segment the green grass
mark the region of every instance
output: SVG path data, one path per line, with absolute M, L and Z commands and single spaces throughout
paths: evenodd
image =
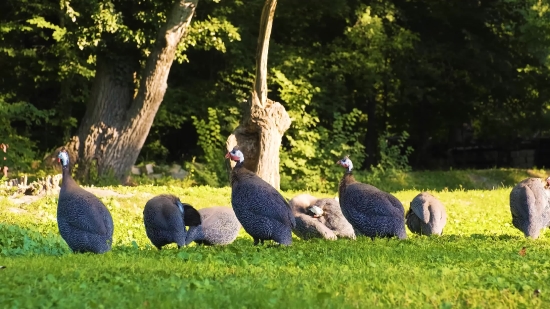
M 219 205 L 230 206 L 230 188 L 193 187 L 189 188 L 149 186 L 111 188 L 122 196 L 101 198 L 113 214 L 115 224 L 114 249 L 104 255 L 72 254 L 58 234 L 55 218 L 57 197 L 47 197 L 30 204 L 14 205 L 4 198 L 0 199 L 0 265 L 7 267 L 0 270 L 0 308 L 291 308 L 404 308 L 546 308 L 550 303 L 550 233 L 546 232 L 536 241 L 526 239 L 512 226 L 508 200 L 510 185 L 526 177 L 529 172 L 518 170 L 489 170 L 485 171 L 428 172 L 411 173 L 402 177 L 406 190 L 392 190 L 408 209 L 409 201 L 420 191 L 408 188 L 440 188 L 432 191 L 446 206 L 449 218 L 443 237 L 409 236 L 408 240 L 359 238 L 355 241 L 342 239 L 333 242 L 319 240 L 305 241 L 295 238 L 292 247 L 253 246 L 251 238 L 243 231 L 233 244 L 223 247 L 198 247 L 193 245 L 179 250 L 173 245 L 162 251 L 152 247 L 145 234 L 141 214 L 145 202 L 158 193 L 172 193 L 198 208 Z M 493 189 L 475 189 L 488 187 L 499 178 L 504 180 Z M 395 187 L 402 180 L 394 179 L 386 183 Z M 522 247 L 527 247 L 525 256 L 518 254 Z M 289 198 L 299 192 L 284 192 Z M 328 193 L 316 196 L 335 196 Z M 534 290 L 541 290 L 535 297 Z

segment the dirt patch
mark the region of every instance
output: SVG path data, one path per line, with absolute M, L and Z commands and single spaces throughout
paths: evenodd
M 95 195 L 100 198 L 111 197 L 124 198 L 128 198 L 134 196 L 134 194 L 121 194 L 112 190 L 107 189 L 84 187 L 85 190 Z M 46 196 L 44 195 L 18 195 L 14 196 L 7 197 L 9 201 L 17 205 L 24 204 L 29 204 L 34 202 Z M 54 192 L 54 193 L 49 194 L 57 196 L 58 192 Z
M 19 214 L 28 213 L 28 211 L 24 209 L 20 208 L 16 208 L 13 207 L 9 208 L 8 209 L 8 210 L 14 213 Z
M 93 187 L 86 187 L 82 189 L 84 189 L 90 192 L 98 197 L 109 197 L 128 198 L 134 196 L 134 194 L 121 194 L 112 190 L 108 189 L 104 189 Z
M 44 196 L 21 195 L 23 196 L 12 196 L 8 197 L 8 200 L 13 203 L 17 205 L 24 204 L 29 204 L 34 202 L 38 200 Z

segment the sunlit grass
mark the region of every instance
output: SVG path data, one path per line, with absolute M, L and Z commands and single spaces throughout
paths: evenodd
M 141 186 L 111 188 L 122 196 L 101 198 L 112 213 L 115 224 L 114 249 L 105 255 L 72 254 L 58 234 L 55 219 L 57 197 L 47 197 L 30 204 L 18 206 L 0 199 L 0 265 L 7 267 L 0 270 L 0 308 L 7 308 L 177 308 L 369 308 L 374 307 L 397 308 L 450 308 L 463 307 L 486 308 L 543 308 L 548 306 L 550 298 L 550 232 L 535 241 L 526 239 L 512 226 L 508 200 L 511 187 L 507 186 L 488 190 L 470 190 L 445 187 L 431 192 L 443 202 L 447 209 L 449 219 L 442 237 L 409 236 L 408 240 L 359 238 L 355 241 L 343 239 L 334 242 L 318 240 L 305 241 L 295 238 L 292 247 L 252 246 L 252 239 L 242 230 L 234 244 L 223 247 L 198 247 L 194 245 L 178 250 L 174 245 L 160 251 L 152 247 L 145 234 L 142 218 L 143 205 L 152 196 L 162 193 L 173 193 L 198 208 L 213 206 L 230 206 L 230 188 L 195 187 L 191 188 Z M 418 190 L 393 191 L 407 209 Z M 527 247 L 525 256 L 518 254 L 522 247 Z M 431 175 L 417 176 L 433 179 L 432 184 L 437 182 Z M 290 198 L 298 192 L 284 192 Z M 335 193 L 325 193 L 318 196 L 335 196 Z

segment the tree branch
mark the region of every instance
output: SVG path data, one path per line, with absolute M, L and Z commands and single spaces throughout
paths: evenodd
M 167 81 L 171 65 L 174 59 L 178 44 L 186 33 L 193 16 L 199 0 L 177 0 L 171 10 L 168 14 L 166 24 L 159 31 L 155 46 L 148 58 L 143 73 L 138 92 L 133 102 L 129 112 L 130 117 L 149 116 L 141 121 L 149 122 L 154 119 L 147 119 L 155 116 L 160 105 L 159 98 L 162 101 L 167 88 Z M 140 115 L 142 111 L 146 111 L 146 115 Z
M 262 12 L 260 24 L 260 30 L 258 40 L 256 56 L 256 68 L 254 85 L 252 93 L 252 106 L 264 108 L 267 102 L 267 65 L 269 45 L 270 36 L 277 2 L 277 0 L 266 0 Z

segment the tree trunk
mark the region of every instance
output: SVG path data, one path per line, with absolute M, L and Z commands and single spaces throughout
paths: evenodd
M 148 57 L 142 72 L 137 91 L 134 79 L 133 63 L 129 63 L 125 56 L 105 57 L 98 57 L 96 74 L 91 96 L 89 100 L 86 113 L 80 125 L 78 135 L 71 140 L 67 146 L 72 153 L 79 154 L 74 158 L 78 164 L 77 174 L 80 178 L 87 175 L 92 161 L 97 160 L 98 175 L 107 175 L 111 174 L 123 183 L 127 182 L 130 169 L 137 159 L 166 91 L 169 72 L 174 59 L 177 46 L 185 34 L 194 14 L 198 0 L 177 0 L 168 15 L 166 23 L 159 31 L 155 46 Z
M 277 189 L 280 189 L 279 160 L 279 150 L 284 132 L 290 127 L 291 120 L 283 106 L 279 103 L 267 99 L 267 64 L 269 45 L 269 41 L 277 0 L 266 0 L 262 11 L 256 56 L 256 70 L 255 79 L 250 99 L 244 107 L 243 116 L 240 124 L 226 142 L 228 151 L 238 144 L 245 157 L 244 166 L 256 174 Z

